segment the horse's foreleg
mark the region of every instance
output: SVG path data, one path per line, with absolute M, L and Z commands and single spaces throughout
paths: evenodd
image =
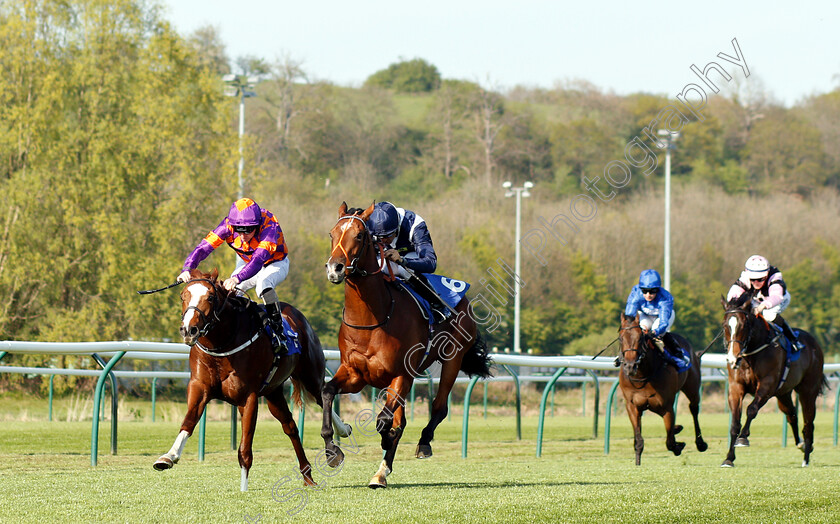
M 644 447 L 644 440 L 642 435 L 641 424 L 642 411 L 632 402 L 632 399 L 625 398 L 625 405 L 634 433 L 635 464 L 640 467 L 641 461 L 641 457 Z
M 377 427 L 382 437 L 382 447 L 384 454 L 380 467 L 369 483 L 369 487 L 373 489 L 387 486 L 386 478 L 393 470 L 393 460 L 406 424 L 404 413 L 405 397 L 408 392 L 412 379 L 403 377 L 397 377 L 391 383 L 387 390 L 387 401 L 377 419 Z
M 760 384 L 753 400 L 748 406 L 746 410 L 746 417 L 745 422 L 735 443 L 735 447 L 749 447 L 749 439 L 751 422 L 754 420 L 760 410 L 772 396 L 771 387 Z
M 728 399 L 730 411 L 730 425 L 729 448 L 728 453 L 721 467 L 733 467 L 735 458 L 735 443 L 740 432 L 741 428 L 741 420 L 742 403 L 744 394 L 743 389 L 739 384 L 734 383 L 730 376 L 729 389 L 729 397 Z
M 792 429 L 795 445 L 801 449 L 802 445 L 799 433 L 797 409 L 792 400 L 792 393 L 788 391 L 788 393 L 777 396 L 777 401 L 780 411 L 785 414 L 787 422 Z
M 342 363 L 332 379 L 325 384 L 321 392 L 321 396 L 323 413 L 321 435 L 324 440 L 327 462 L 330 467 L 335 468 L 342 464 L 344 457 L 343 452 L 333 439 L 334 429 L 342 438 L 350 435 L 352 428 L 342 422 L 338 415 L 333 409 L 334 398 L 339 392 L 344 390 L 344 383 L 355 378 Z M 359 391 L 361 387 L 357 384 L 358 380 L 353 380 L 353 392 Z
M 248 396 L 244 407 L 239 407 L 239 412 L 241 416 L 242 434 L 238 454 L 239 462 L 241 469 L 241 484 L 240 488 L 243 493 L 248 490 L 248 474 L 253 462 L 252 444 L 256 425 L 258 408 L 258 396 L 255 392 Z
M 175 440 L 169 452 L 163 455 L 153 464 L 153 468 L 160 471 L 172 468 L 179 460 L 183 452 L 187 439 L 192 433 L 200 418 L 209 400 L 208 391 L 192 380 L 188 386 L 187 402 L 188 406 L 187 412 L 181 426 L 181 430 Z
M 693 368 L 690 372 L 694 371 L 697 375 L 690 375 L 690 380 L 687 380 L 682 390 L 689 402 L 689 409 L 693 419 L 695 434 L 695 443 L 698 451 L 703 452 L 708 449 L 708 445 L 702 438 L 699 422 L 700 401 L 701 397 L 700 392 L 700 383 L 699 364 L 696 372 Z
M 295 453 L 299 463 L 299 469 L 303 478 L 305 486 L 317 486 L 311 475 L 311 465 L 305 454 L 296 424 L 287 404 L 281 388 L 277 388 L 272 394 L 266 396 L 266 402 L 269 410 L 274 417 L 281 423 L 284 432 L 289 438 L 292 443 Z

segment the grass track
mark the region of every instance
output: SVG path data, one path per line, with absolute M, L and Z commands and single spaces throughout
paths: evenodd
M 365 487 L 382 457 L 376 437 L 357 434 L 358 454 L 348 454 L 344 466 L 328 478 L 315 469 L 322 490 L 298 490 L 293 452 L 278 423 L 259 421 L 249 492 L 240 493 L 236 454 L 229 449 L 229 422 L 208 422 L 206 461 L 197 462 L 197 438 L 190 439 L 180 464 L 168 472 L 155 472 L 150 464 L 170 447 L 179 426 L 170 422 L 119 422 L 119 455 L 110 455 L 108 424 L 102 426 L 98 467 L 90 467 L 90 422 L 4 422 L 0 437 L 0 522 L 248 522 L 310 521 L 321 522 L 840 522 L 840 450 L 831 444 L 831 416 L 822 411 L 817 418 L 817 441 L 811 468 L 800 468 L 801 453 L 791 445 L 781 449 L 781 416 L 770 412 L 759 415 L 753 427 L 752 448 L 739 449 L 735 469 L 719 468 L 725 454 L 727 417 L 720 414 L 700 415 L 710 450 L 700 455 L 693 446 L 693 433 L 689 427 L 680 436 L 689 444 L 680 458 L 665 452 L 661 418 L 649 414 L 643 418 L 646 447 L 640 467 L 634 467 L 630 425 L 624 413 L 614 419 L 610 456 L 603 453 L 603 427 L 597 440 L 591 439 L 591 418 L 557 417 L 548 420 L 542 459 L 535 458 L 536 418 L 523 419 L 523 441 L 515 441 L 514 418 L 471 417 L 469 458 L 461 459 L 460 416 L 443 423 L 433 444 L 435 457 L 421 462 L 412 457 L 424 418 L 419 417 L 409 424 L 387 490 L 372 491 Z M 313 464 L 321 444 L 315 420 L 307 419 L 305 446 Z M 684 413 L 678 421 L 687 425 Z

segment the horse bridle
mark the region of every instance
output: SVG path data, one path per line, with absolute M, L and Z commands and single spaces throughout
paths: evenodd
M 730 331 L 730 343 L 735 342 L 739 344 L 742 350 L 736 358 L 735 369 L 737 369 L 739 363 L 742 358 L 754 355 L 760 352 L 773 344 L 775 339 L 756 348 L 750 351 L 747 351 L 748 345 L 751 339 L 752 333 L 752 326 L 748 325 L 748 315 L 751 314 L 740 308 L 732 308 L 725 311 L 724 320 L 724 325 L 727 324 L 726 320 L 730 315 L 743 314 L 744 316 L 744 330 L 748 333 L 740 340 L 732 340 Z M 724 350 L 728 352 L 728 348 L 726 346 L 726 337 L 724 337 Z
M 362 246 L 355 258 L 346 265 L 344 272 L 346 276 L 354 276 L 365 277 L 381 273 L 385 265 L 386 261 L 383 257 L 381 266 L 375 271 L 371 272 L 358 267 L 359 260 L 365 255 L 368 244 L 367 238 L 362 240 Z M 353 219 L 358 220 L 362 223 L 366 237 L 370 235 L 366 222 L 360 217 L 356 215 L 346 215 L 338 219 L 336 224 L 345 219 Z M 342 232 L 341 237 L 331 252 L 331 257 L 337 248 L 341 248 L 346 260 L 350 258 L 343 246 L 342 241 L 347 229 Z M 373 244 L 372 238 L 370 244 Z
M 621 360 L 625 361 L 624 356 L 625 352 L 634 351 L 639 355 L 636 360 L 637 365 L 643 360 L 647 353 L 646 348 L 649 338 L 647 334 L 643 332 L 641 337 L 639 346 L 626 349 L 620 349 L 621 356 Z M 633 383 L 642 384 L 647 383 L 650 377 L 648 376 L 640 378 L 636 378 L 627 374 L 626 376 L 629 381 Z M 633 329 L 637 329 L 641 330 L 641 325 L 632 325 L 630 326 L 620 328 L 619 331 L 625 331 Z M 658 370 L 654 370 L 653 375 L 655 376 Z
M 188 306 L 182 314 L 182 323 L 188 311 L 195 310 L 198 314 L 203 325 L 199 330 L 199 337 L 204 337 L 214 328 L 217 323 L 221 321 L 219 314 L 227 304 L 230 295 L 228 293 L 218 310 L 216 307 L 217 302 L 216 287 L 216 282 L 205 278 L 194 278 L 185 283 L 188 285 L 195 282 L 205 282 L 209 283 L 213 291 L 207 299 L 212 305 L 212 318 L 208 319 L 207 315 L 196 306 Z

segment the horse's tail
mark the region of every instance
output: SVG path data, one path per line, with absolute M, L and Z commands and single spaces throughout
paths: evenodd
M 822 395 L 823 394 L 828 390 L 830 390 L 830 387 L 826 377 L 825 374 L 822 374 L 820 388 L 818 394 L 818 395 Z
M 487 348 L 485 342 L 478 331 L 476 331 L 476 338 L 474 343 L 466 352 L 462 360 L 460 370 L 470 376 L 479 376 L 483 378 L 488 378 L 491 374 L 489 366 L 490 364 L 490 357 L 487 352 Z
M 298 409 L 302 407 L 303 401 L 301 391 L 305 389 L 299 381 L 294 378 L 290 378 L 293 385 L 292 399 L 295 405 Z

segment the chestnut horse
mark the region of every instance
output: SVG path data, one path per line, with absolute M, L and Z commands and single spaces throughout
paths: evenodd
M 210 275 L 193 269 L 182 293 L 182 323 L 180 330 L 186 344 L 191 346 L 189 359 L 190 375 L 187 391 L 187 412 L 172 448 L 153 464 L 156 471 L 168 469 L 178 462 L 188 438 L 192 433 L 208 402 L 213 399 L 220 399 L 237 406 L 241 417 L 242 431 L 238 455 L 241 472 L 241 491 L 247 491 L 248 474 L 253 462 L 252 445 L 257 420 L 258 398 L 263 396 L 272 415 L 280 421 L 294 448 L 305 484 L 314 486 L 310 464 L 303 449 L 297 428 L 284 396 L 282 385 L 290 376 L 294 385 L 293 398 L 298 406 L 301 402 L 301 386 L 321 405 L 320 392 L 324 384 L 325 360 L 319 339 L 302 313 L 289 304 L 281 303 L 282 315 L 297 334 L 301 349 L 299 353 L 276 355 L 254 304 L 248 300 L 224 289 L 219 282 L 216 269 Z M 349 435 L 349 428 L 335 415 L 336 431 L 343 436 Z
M 674 401 L 678 391 L 682 391 L 687 397 L 694 424 L 696 448 L 703 453 L 708 447 L 701 435 L 698 418 L 700 403 L 700 357 L 693 352 L 688 340 L 675 333 L 670 334 L 682 348 L 687 349 L 690 356 L 691 366 L 687 371 L 680 372 L 666 362 L 652 342 L 652 338 L 643 332 L 640 326 L 638 313 L 635 317 L 626 316 L 622 313 L 619 334 L 621 356 L 619 382 L 625 401 L 626 407 L 634 432 L 635 464 L 640 465 L 644 442 L 641 431 L 641 419 L 644 410 L 649 410 L 661 416 L 664 422 L 666 431 L 666 448 L 679 457 L 686 443 L 676 441 L 675 436 L 683 429 L 681 425 L 675 425 Z
M 366 384 L 387 391 L 387 400 L 377 419 L 377 430 L 380 434 L 384 457 L 379 469 L 369 483 L 370 488 L 386 487 L 386 477 L 393 469 L 393 459 L 406 423 L 404 404 L 414 379 L 434 361 L 442 363 L 439 388 L 433 402 L 430 421 L 423 430 L 415 454 L 418 459 L 432 456 L 431 442 L 436 427 L 448 415 L 447 399 L 459 371 L 484 377 L 489 375 L 487 353 L 473 317 L 469 313 L 470 304 L 465 297 L 454 309 L 455 313 L 445 321 L 435 326 L 434 336 L 430 338 L 428 321 L 408 292 L 395 283 L 387 282 L 379 265 L 372 236 L 365 224 L 374 208 L 348 210 L 346 203 L 341 203 L 338 221 L 331 231 L 331 253 L 326 265 L 327 278 L 334 284 L 345 283 L 345 305 L 338 337 L 341 362 L 334 376 L 325 386 L 322 393 L 324 412 L 322 431 L 328 458 L 334 466 L 343 460 L 343 452 L 332 440 L 333 433 L 331 425 L 332 404 L 336 394 L 359 392 Z
M 788 363 L 785 349 L 778 343 L 779 339 L 764 317 L 754 315 L 749 295 L 745 294 L 728 302 L 721 296 L 724 313 L 723 326 L 724 342 L 727 352 L 729 395 L 728 400 L 731 413 L 730 442 L 728 454 L 721 467 L 732 467 L 735 459 L 734 447 L 749 447 L 750 424 L 760 409 L 770 398 L 775 396 L 780 410 L 784 413 L 793 432 L 796 445 L 804 454 L 802 467 L 808 466 L 813 445 L 814 420 L 816 413 L 816 400 L 827 384 L 823 372 L 823 352 L 815 338 L 807 332 L 800 329 L 798 339 L 805 345 L 797 361 Z M 795 389 L 802 406 L 804 422 L 801 442 L 799 437 L 797 409 L 792 400 L 792 393 Z M 755 397 L 747 408 L 746 424 L 741 428 L 741 415 L 743 399 L 747 392 Z

